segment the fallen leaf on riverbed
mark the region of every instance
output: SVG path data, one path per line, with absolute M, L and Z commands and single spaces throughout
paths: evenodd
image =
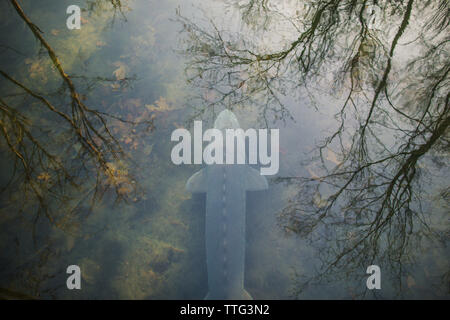
M 120 84 L 116 83 L 112 84 L 111 85 L 113 91 L 118 91 L 120 88 Z
M 141 99 L 137 99 L 131 98 L 132 99 L 128 99 L 127 98 L 126 103 L 128 106 L 132 106 L 136 108 L 141 107 L 142 104 Z
M 177 123 L 178 122 L 173 122 L 174 127 L 176 127 L 178 129 L 184 129 L 184 126 Z
M 37 178 L 39 180 L 45 181 L 46 182 L 50 180 L 50 175 L 46 172 L 44 172 L 40 174 Z
M 340 165 L 341 163 L 338 159 L 336 153 L 335 153 L 332 151 L 328 149 L 327 151 L 327 155 L 326 160 L 330 161 L 337 165 Z
M 144 148 L 143 153 L 148 156 L 150 155 L 153 149 L 153 143 L 152 145 L 148 145 Z
M 107 46 L 105 45 L 107 44 L 103 41 L 99 40 L 96 42 L 96 46 L 99 47 Z
M 213 90 L 210 90 L 206 91 L 203 95 L 204 99 L 209 102 L 213 102 L 216 98 L 217 95 L 216 94 Z
M 328 203 L 328 202 L 326 198 L 322 198 L 321 194 L 317 191 L 314 195 L 313 198 L 313 202 L 316 207 L 321 208 L 325 207 Z
M 115 65 L 117 68 L 113 73 L 117 80 L 121 80 L 125 79 L 126 75 L 126 65 L 123 63 L 119 61 L 118 61 L 114 63 L 114 67 Z
M 129 185 L 124 185 L 120 187 L 117 190 L 118 194 L 123 195 L 125 195 L 131 193 L 133 190 L 131 186 Z
M 126 137 L 124 141 L 126 145 L 127 144 L 128 144 L 132 142 L 132 139 L 130 137 Z
M 176 110 L 176 109 L 172 104 L 168 102 L 166 98 L 162 97 L 161 97 L 156 101 L 153 103 L 155 104 L 145 105 L 146 109 L 152 112 L 164 112 Z
M 416 283 L 414 278 L 413 278 L 410 274 L 407 278 L 406 282 L 409 289 L 410 288 L 416 286 Z
M 321 181 L 321 179 L 311 168 L 307 168 L 307 170 L 311 177 L 311 179 Z

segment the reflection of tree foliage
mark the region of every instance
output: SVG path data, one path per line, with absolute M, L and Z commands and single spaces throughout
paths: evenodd
M 298 185 L 299 192 L 282 211 L 281 220 L 287 229 L 306 237 L 315 243 L 319 229 L 322 240 L 328 236 L 331 242 L 321 248 L 323 268 L 316 277 L 305 282 L 322 279 L 343 270 L 349 274 L 361 274 L 369 264 L 382 264 L 396 275 L 399 282 L 406 271 L 402 266 L 412 261 L 412 250 L 417 250 L 424 238 L 445 239 L 449 232 L 442 234 L 432 228 L 432 217 L 422 209 L 423 192 L 422 183 L 428 183 L 425 165 L 431 157 L 437 171 L 446 165 L 441 156 L 448 157 L 449 127 L 449 10 L 448 1 L 303 1 L 292 9 L 292 16 L 278 15 L 278 23 L 282 18 L 292 24 L 297 35 L 293 40 L 287 40 L 282 49 L 262 47 L 249 36 L 223 31 L 211 21 L 213 27 L 211 33 L 184 17 L 179 17 L 187 36 L 185 54 L 190 57 L 187 74 L 191 83 L 214 94 L 207 95 L 205 109 L 218 105 L 230 108 L 238 104 L 256 104 L 265 120 L 271 112 L 276 120 L 291 116 L 282 101 L 284 95 L 297 95 L 301 87 L 311 90 L 314 85 L 329 86 L 331 73 L 333 93 L 343 101 L 336 116 L 338 127 L 318 148 L 319 165 L 310 171 L 312 179 L 279 179 Z M 276 6 L 271 6 L 269 1 L 249 1 L 239 2 L 244 16 L 243 21 L 256 28 L 261 21 L 259 14 L 275 17 Z M 413 57 L 407 57 L 404 48 L 412 48 Z M 375 15 L 369 8 L 376 8 L 380 14 Z
M 117 165 L 127 157 L 116 138 L 110 130 L 111 123 L 117 122 L 133 125 L 141 123 L 151 125 L 151 121 L 140 121 L 124 120 L 117 116 L 91 108 L 85 102 L 86 96 L 77 90 L 72 77 L 66 73 L 56 53 L 44 37 L 42 32 L 27 16 L 17 1 L 11 0 L 13 7 L 48 55 L 63 84 L 58 93 L 46 95 L 28 87 L 5 71 L 0 69 L 0 76 L 10 85 L 12 93 L 3 92 L 0 101 L 0 128 L 7 150 L 12 153 L 14 161 L 14 170 L 7 185 L 2 188 L 3 193 L 6 189 L 17 196 L 18 192 L 24 197 L 21 201 L 24 207 L 36 199 L 39 207 L 35 222 L 43 213 L 53 225 L 63 228 L 73 222 L 71 213 L 90 200 L 92 204 L 110 187 L 114 188 L 118 198 L 125 198 L 128 193 L 135 192 L 136 185 L 126 169 Z M 44 127 L 35 124 L 36 120 L 28 115 L 31 111 L 23 107 L 24 101 L 30 101 L 32 108 L 41 108 L 39 113 L 46 116 L 52 128 Z M 113 80 L 100 78 L 90 79 L 83 78 L 90 88 L 100 81 L 109 81 Z M 75 201 L 70 195 L 75 190 L 83 194 Z M 120 81 L 120 86 L 126 86 L 132 79 L 125 78 Z M 55 205 L 65 205 L 64 210 L 54 210 Z M 61 138 L 66 140 L 61 151 Z M 93 186 L 89 187 L 92 178 L 94 178 Z M 50 133 L 60 137 L 46 136 Z

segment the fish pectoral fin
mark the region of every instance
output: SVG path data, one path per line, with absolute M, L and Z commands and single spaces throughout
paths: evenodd
M 246 178 L 245 180 L 246 184 L 246 188 L 244 188 L 248 191 L 255 191 L 264 190 L 268 189 L 268 184 L 267 180 L 265 176 L 261 175 L 259 171 L 249 166 L 248 165 L 246 172 Z
M 207 192 L 207 182 L 206 171 L 205 169 L 201 169 L 201 170 L 192 175 L 188 180 L 186 184 L 186 190 L 192 193 L 198 193 Z

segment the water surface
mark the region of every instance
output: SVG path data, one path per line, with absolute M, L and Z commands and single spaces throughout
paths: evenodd
M 203 120 L 206 128 L 223 108 L 233 109 L 243 128 L 276 128 L 280 130 L 280 171 L 269 179 L 270 190 L 248 194 L 245 286 L 255 299 L 449 298 L 448 165 L 448 18 L 431 20 L 445 25 L 431 35 L 425 24 L 439 8 L 438 2 L 424 9 L 417 3 L 382 10 L 383 21 L 362 40 L 351 41 L 359 29 L 356 17 L 327 25 L 334 11 L 345 17 L 345 5 L 325 9 L 311 38 L 298 37 L 309 28 L 324 2 L 311 6 L 309 2 L 263 1 L 141 1 L 22 1 L 16 1 L 43 38 L 36 37 L 10 1 L 1 2 L 0 76 L 1 135 L 0 288 L 36 298 L 52 299 L 203 299 L 207 291 L 204 234 L 205 198 L 185 192 L 185 182 L 201 165 L 174 165 L 170 159 L 172 131 L 182 127 L 191 129 L 194 119 Z M 360 168 L 382 155 L 399 155 L 353 180 L 324 219 L 319 219 L 330 202 L 330 196 L 350 178 L 346 170 Z M 82 7 L 81 30 L 67 30 L 65 9 L 73 3 Z M 82 290 L 66 289 L 66 267 L 75 264 L 82 269 Z M 366 268 L 373 263 L 382 267 L 382 290 L 368 290 Z M 421 23 L 411 23 L 400 36 L 392 61 L 387 58 L 408 11 Z M 397 172 L 411 168 L 408 172 L 405 179 L 393 184 L 395 191 L 384 206 L 382 197 Z M 358 148 L 362 122 L 375 104 L 376 108 L 369 123 L 365 149 Z M 319 148 L 344 123 L 344 130 L 320 152 Z M 319 177 L 340 171 L 344 180 L 323 179 Z M 42 38 L 51 49 L 68 78 L 63 77 Z M 431 103 L 418 127 L 414 129 L 426 103 L 428 96 Z M 374 96 L 383 96 L 385 86 L 389 95 L 373 102 Z M 375 215 L 380 206 L 392 209 Z M 300 38 L 306 44 L 291 47 Z M 312 230 L 304 227 L 317 220 Z M 412 141 L 405 150 L 400 147 Z M 344 257 L 333 263 L 345 251 Z

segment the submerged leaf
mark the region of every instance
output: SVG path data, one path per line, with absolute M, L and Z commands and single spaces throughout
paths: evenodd
M 314 195 L 313 198 L 313 202 L 316 207 L 321 208 L 325 207 L 328 203 L 328 202 L 326 198 L 322 198 L 322 197 L 318 190 Z
M 410 275 L 408 275 L 407 280 L 406 280 L 408 288 L 410 288 L 416 286 L 416 283 L 414 278 Z
M 45 172 L 41 173 L 37 178 L 37 179 L 45 182 L 49 181 L 51 177 L 50 177 L 49 173 Z
M 144 148 L 143 153 L 148 156 L 149 155 L 150 155 L 153 149 L 153 144 L 149 145 L 148 145 Z
M 336 153 L 329 149 L 327 151 L 327 155 L 326 160 L 330 161 L 335 164 L 338 165 L 342 164 L 340 163 L 342 162 L 338 160 Z
M 121 80 L 125 79 L 126 75 L 126 70 L 127 68 L 125 64 L 119 61 L 118 61 L 113 64 L 118 68 L 113 72 L 113 74 L 117 80 Z

